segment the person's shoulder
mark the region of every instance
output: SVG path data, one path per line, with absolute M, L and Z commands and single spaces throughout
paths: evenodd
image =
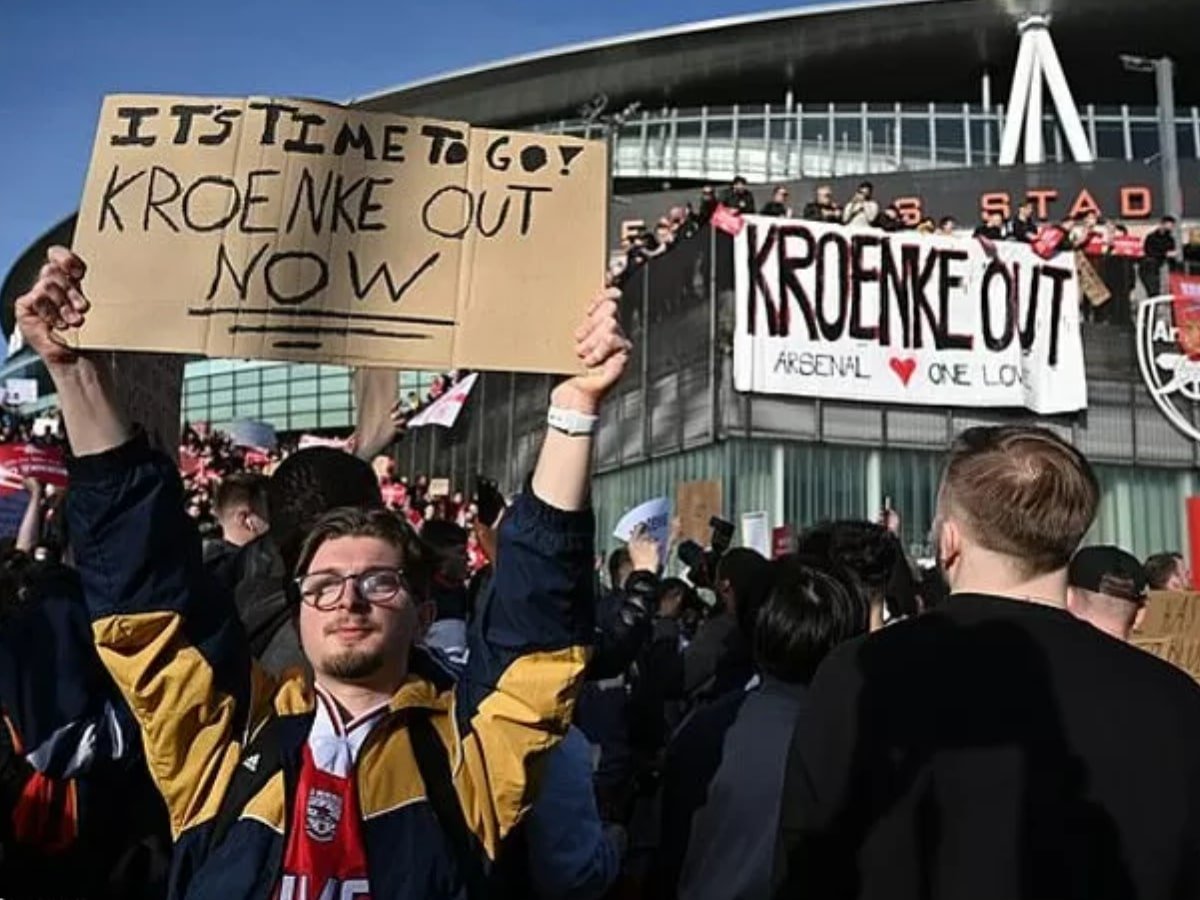
M 1171 663 L 1131 643 L 1119 640 L 1096 630 L 1094 636 L 1097 668 L 1106 671 L 1113 680 L 1122 682 L 1127 691 L 1169 703 L 1189 706 L 1197 715 L 1197 722 L 1200 727 L 1200 686 L 1192 676 Z

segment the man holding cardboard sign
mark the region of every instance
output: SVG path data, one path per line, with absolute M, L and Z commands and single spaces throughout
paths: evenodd
M 77 224 L 74 249 L 94 266 L 88 291 L 98 308 L 79 335 L 84 346 L 194 353 L 217 357 L 296 360 L 443 370 L 457 368 L 574 373 L 579 364 L 570 351 L 570 338 L 593 288 L 591 272 L 603 270 L 606 233 L 607 150 L 604 142 L 478 129 L 462 123 L 371 113 L 312 101 L 122 95 L 105 99 Z
M 574 360 L 589 371 L 561 383 L 552 394 L 547 437 L 528 491 L 509 508 L 501 528 L 495 575 L 483 599 L 488 621 L 472 639 L 468 677 L 460 683 L 417 643 L 430 619 L 428 555 L 410 528 L 385 510 L 338 509 L 319 523 L 303 549 L 294 588 L 300 638 L 316 676 L 311 686 L 300 674 L 278 681 L 253 667 L 228 598 L 216 595 L 201 569 L 199 538 L 183 510 L 177 468 L 128 428 L 103 368 L 64 341 L 63 332 L 83 326 L 92 306 L 82 291 L 83 260 L 55 247 L 34 288 L 16 302 L 17 324 L 54 379 L 75 458 L 67 516 L 99 655 L 139 722 L 153 777 L 168 807 L 176 841 L 172 896 L 195 898 L 448 898 L 489 896 L 487 865 L 532 801 L 529 773 L 565 731 L 593 632 L 592 553 L 595 523 L 587 504 L 592 443 L 600 404 L 622 374 L 631 351 L 617 320 L 616 291 L 594 299 L 575 337 Z

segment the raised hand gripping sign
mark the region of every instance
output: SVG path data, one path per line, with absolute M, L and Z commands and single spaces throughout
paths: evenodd
M 372 113 L 312 101 L 124 95 L 105 99 L 73 246 L 90 266 L 84 286 L 95 306 L 79 339 L 86 347 L 420 368 L 465 368 L 567 373 L 579 370 L 571 335 L 600 283 L 605 259 L 607 196 L 606 146 L 602 142 L 473 128 L 468 124 Z

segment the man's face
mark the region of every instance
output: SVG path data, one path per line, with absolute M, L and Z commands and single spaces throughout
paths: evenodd
M 819 188 L 816 193 L 816 199 L 819 205 L 829 205 L 832 197 L 831 190 L 828 188 Z
M 774 196 L 775 202 L 783 204 L 787 202 L 789 196 L 787 189 L 776 189 Z
M 431 604 L 421 604 L 404 589 L 388 601 L 372 603 L 360 595 L 354 582 L 346 580 L 341 596 L 332 609 L 320 610 L 302 598 L 299 619 L 299 628 L 303 649 L 318 678 L 325 677 L 341 681 L 368 684 L 386 690 L 395 688 L 406 669 L 409 649 L 423 634 L 431 618 Z M 400 554 L 390 543 L 375 537 L 342 537 L 328 540 L 320 546 L 309 565 L 307 574 L 328 573 L 332 576 L 360 575 L 370 569 L 400 569 Z
M 1190 569 L 1184 560 L 1178 560 L 1173 573 L 1166 586 L 1167 590 L 1180 591 L 1190 590 L 1192 581 Z

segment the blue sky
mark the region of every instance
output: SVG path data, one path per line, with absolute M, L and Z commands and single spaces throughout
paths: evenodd
M 340 101 L 415 79 L 538 49 L 661 26 L 800 4 L 806 0 L 774 4 L 757 0 L 669 0 L 652 3 L 527 0 L 441 0 L 431 3 L 394 0 L 64 0 L 52 4 L 30 0 L 2 0 L 0 7 L 0 267 L 0 279 L 31 241 L 75 208 L 82 188 L 100 99 L 105 93 L 142 92 L 243 95 L 255 93 L 302 96 Z

